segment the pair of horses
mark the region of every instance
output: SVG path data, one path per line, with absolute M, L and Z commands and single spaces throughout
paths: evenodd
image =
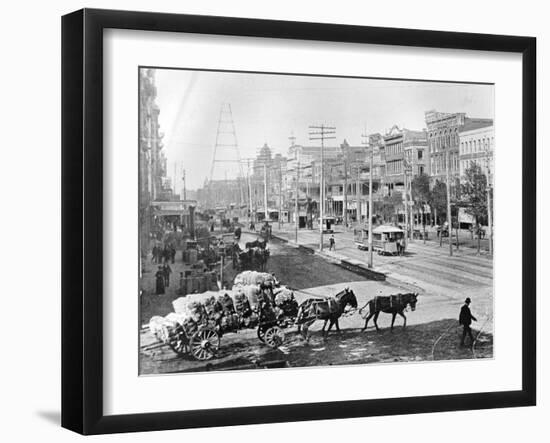
M 353 291 L 348 288 L 346 288 L 333 297 L 325 298 L 316 297 L 307 299 L 300 304 L 296 318 L 296 323 L 298 326 L 298 330 L 306 341 L 309 341 L 308 329 L 316 320 L 323 320 L 324 324 L 322 329 L 322 333 L 325 338 L 328 334 L 334 325 L 339 333 L 339 319 L 344 313 L 348 313 L 352 314 L 358 307 L 357 299 Z M 377 332 L 379 329 L 377 321 L 380 312 L 392 314 L 391 330 L 393 330 L 395 319 L 398 313 L 404 320 L 404 328 L 406 325 L 406 318 L 404 314 L 405 309 L 409 306 L 413 312 L 416 308 L 418 293 L 407 293 L 387 296 L 378 296 L 371 300 L 359 310 L 360 314 L 368 306 L 369 312 L 365 319 L 365 324 L 362 331 L 366 329 L 369 321 L 373 316 Z M 327 324 L 329 325 L 326 331 Z

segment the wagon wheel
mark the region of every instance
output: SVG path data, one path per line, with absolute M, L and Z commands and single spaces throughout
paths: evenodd
M 265 343 L 265 329 L 258 326 L 257 330 L 257 334 L 258 338 L 260 341 Z
M 269 346 L 273 348 L 277 348 L 283 344 L 285 337 L 284 331 L 278 326 L 274 326 L 267 329 L 264 334 L 264 342 Z
M 180 330 L 168 339 L 168 344 L 172 350 L 181 356 L 186 354 L 188 350 L 188 345 L 189 341 L 184 331 Z
M 188 349 L 187 344 L 188 346 L 188 340 L 184 333 L 182 332 L 172 336 L 168 342 L 168 344 L 172 350 L 181 356 L 186 354 Z
M 190 350 L 195 359 L 203 361 L 204 360 L 209 360 L 215 356 L 219 348 L 220 342 L 220 338 L 217 332 L 212 328 L 203 328 L 198 331 L 191 337 L 190 344 Z

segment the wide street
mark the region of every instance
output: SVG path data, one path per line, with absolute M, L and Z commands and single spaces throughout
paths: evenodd
M 488 309 L 487 303 L 492 304 L 493 265 L 491 256 L 482 250 L 480 254 L 471 242 L 467 245 L 460 246 L 458 251 L 453 246 L 453 257 L 449 256 L 448 238 L 443 238 L 443 245 L 439 247 L 439 241 L 432 236 L 432 240 L 424 242 L 417 239 L 409 242 L 404 256 L 383 255 L 373 254 L 373 264 L 374 270 L 384 273 L 389 281 L 396 281 L 409 284 L 412 288 L 416 287 L 422 292 L 447 298 L 462 300 L 467 296 L 471 297 L 477 304 L 482 303 L 483 310 Z M 346 231 L 338 225 L 334 231 L 336 247 L 334 251 L 329 251 L 329 234 L 324 234 L 324 256 L 336 259 L 350 259 L 366 265 L 368 260 L 368 251 L 358 249 L 353 237 L 353 230 Z M 316 251 L 319 249 L 319 230 L 300 229 L 298 235 L 298 244 Z M 274 222 L 273 227 L 273 235 L 294 242 L 294 226 L 288 224 L 281 229 Z
M 311 329 L 312 337 L 308 345 L 292 328 L 287 329 L 284 346 L 274 350 L 264 345 L 257 339 L 255 330 L 245 330 L 222 336 L 218 358 L 205 362 L 198 362 L 189 357 L 178 357 L 168 346 L 157 346 L 153 337 L 145 332 L 141 334 L 140 370 L 142 374 L 282 366 L 301 366 L 414 361 L 488 357 L 492 357 L 493 336 L 492 262 L 486 255 L 476 255 L 475 249 L 463 248 L 452 257 L 448 257 L 448 246 L 440 248 L 438 243 L 428 242 L 425 246 L 420 239 L 410 243 L 408 253 L 403 257 L 385 257 L 374 255 L 375 269 L 388 275 L 387 281 L 372 281 L 359 274 L 343 268 L 337 263 L 343 259 L 366 263 L 367 252 L 358 250 L 353 243 L 353 233 L 336 231 L 336 251 L 315 252 L 318 247 L 318 231 L 300 230 L 299 245 L 285 239 L 289 237 L 293 238 L 293 231 L 277 232 L 275 223 L 273 232 L 275 236 L 269 244 L 271 254 L 267 270 L 275 274 L 283 284 L 293 288 L 298 302 L 314 295 L 333 295 L 345 287 L 350 287 L 356 294 L 360 307 L 377 295 L 384 295 L 414 291 L 420 294 L 416 311 L 407 311 L 407 329 L 402 329 L 402 319 L 397 317 L 394 333 L 389 332 L 391 316 L 382 313 L 379 319 L 380 333 L 376 333 L 372 320 L 366 332 L 359 332 L 365 321 L 358 313 L 341 319 L 342 334 L 333 334 L 324 341 L 319 331 L 323 322 L 317 322 Z M 466 296 L 473 298 L 472 311 L 479 321 L 473 325 L 477 339 L 474 351 L 459 347 L 460 331 L 457 319 L 461 304 Z M 165 295 L 157 296 L 147 289 L 141 297 L 141 317 L 144 325 L 152 315 L 165 315 L 171 311 L 171 301 L 178 297 L 172 284 Z M 241 245 L 256 238 L 253 233 L 245 233 L 241 239 Z M 148 288 L 152 288 L 152 274 L 146 274 L 145 280 L 151 279 Z M 177 271 L 181 265 L 177 262 L 172 267 Z

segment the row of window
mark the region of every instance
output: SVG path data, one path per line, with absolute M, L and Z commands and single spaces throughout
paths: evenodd
M 399 174 L 403 172 L 403 161 L 401 160 L 395 160 L 397 161 L 393 161 L 387 162 L 387 168 L 386 166 L 387 174 L 391 175 L 394 174 Z
M 386 155 L 393 155 L 400 154 L 403 150 L 403 143 L 401 142 L 399 143 L 397 143 L 389 145 L 386 146 Z
M 465 141 L 460 143 L 460 154 L 468 154 L 491 151 L 494 145 L 494 137 L 482 137 L 482 138 L 474 140 Z
M 454 145 L 458 145 L 459 137 L 458 133 L 453 133 L 455 134 L 450 134 L 432 138 L 431 137 L 428 142 L 430 153 L 434 153 L 452 146 Z
M 446 155 L 439 155 L 437 156 L 431 157 L 430 165 L 432 174 L 437 175 L 446 173 Z M 451 154 L 449 161 L 450 172 L 452 173 L 457 171 L 459 166 L 459 159 L 457 154 Z

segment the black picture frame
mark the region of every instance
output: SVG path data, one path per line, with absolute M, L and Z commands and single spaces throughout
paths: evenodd
M 83 434 L 94 434 L 342 418 L 510 407 L 536 405 L 536 89 L 536 38 L 525 37 L 386 28 L 173 14 L 83 9 L 64 16 L 62 20 L 62 344 L 62 426 Z M 522 193 L 523 197 L 522 224 L 522 389 L 515 391 L 397 398 L 279 405 L 107 416 L 103 412 L 103 338 L 102 334 L 103 236 L 103 121 L 103 31 L 108 28 L 307 40 L 505 52 L 521 54 L 523 74 L 522 121 Z

